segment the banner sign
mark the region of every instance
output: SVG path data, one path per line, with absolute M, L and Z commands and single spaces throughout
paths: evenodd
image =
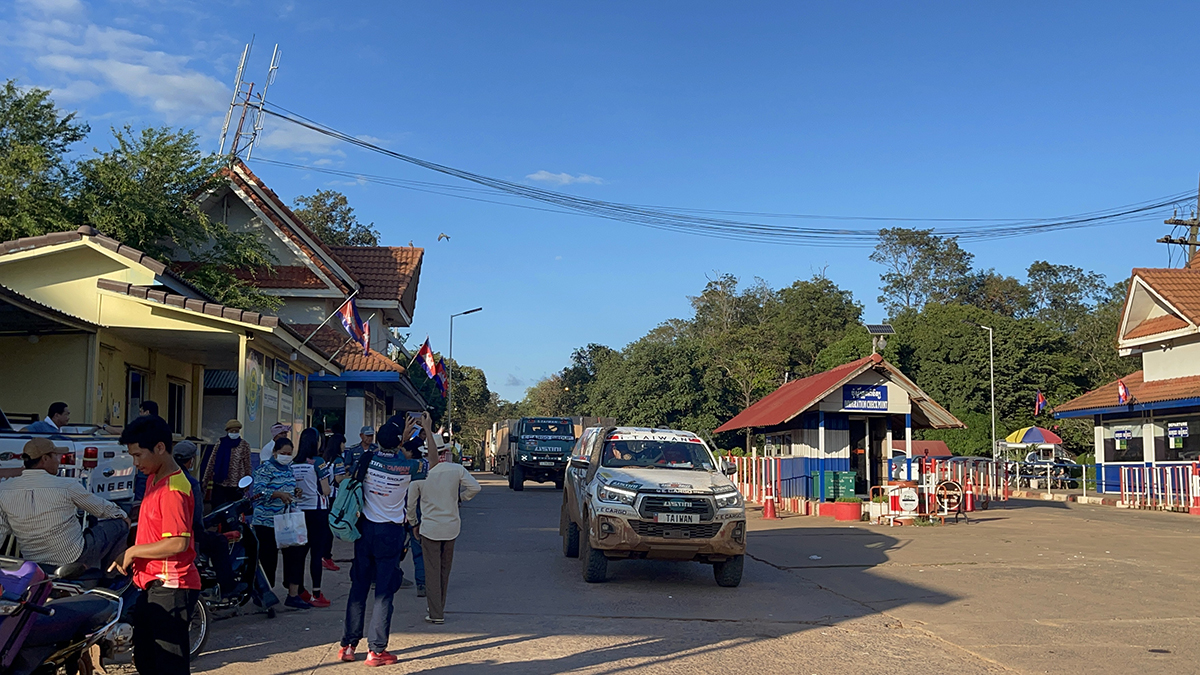
M 1185 438 L 1189 436 L 1188 422 L 1168 422 L 1168 436 L 1172 438 Z
M 843 409 L 852 410 L 888 411 L 888 398 L 887 387 L 883 385 L 843 385 Z
M 1129 429 L 1116 429 L 1113 433 L 1114 439 L 1121 440 L 1131 440 L 1133 437 L 1133 431 Z

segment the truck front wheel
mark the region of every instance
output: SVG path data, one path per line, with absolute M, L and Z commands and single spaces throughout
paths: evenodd
M 572 558 L 578 558 L 580 555 L 580 530 L 578 525 L 568 519 L 563 536 L 563 552 L 565 557 Z
M 523 484 L 525 480 L 524 473 L 524 467 L 518 464 L 513 466 L 510 470 L 511 482 L 512 489 L 516 491 L 523 491 Z
M 564 475 L 560 474 L 554 478 L 554 484 L 555 488 L 561 490 L 564 486 Z
M 583 560 L 583 580 L 588 583 L 600 583 L 606 581 L 607 571 L 607 559 L 602 551 L 595 550 L 590 545 L 590 538 L 587 532 L 581 532 L 581 556 Z
M 722 587 L 735 587 L 739 586 L 742 578 L 744 563 L 744 555 L 736 555 L 726 561 L 713 563 L 714 576 L 718 585 Z

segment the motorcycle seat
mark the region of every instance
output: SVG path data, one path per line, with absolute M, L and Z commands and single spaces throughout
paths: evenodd
M 61 582 L 74 584 L 85 589 L 92 589 L 105 584 L 110 579 L 105 571 L 99 568 L 90 568 L 78 575 L 68 579 L 62 579 Z M 52 565 L 40 564 L 47 574 L 52 574 L 56 571 L 57 567 Z
M 26 641 L 26 646 L 48 645 L 69 641 L 93 632 L 101 628 L 114 618 L 117 610 L 117 604 L 114 600 L 93 594 L 85 594 L 48 601 L 45 606 L 54 610 L 54 616 L 38 615 L 35 620 L 34 627 Z

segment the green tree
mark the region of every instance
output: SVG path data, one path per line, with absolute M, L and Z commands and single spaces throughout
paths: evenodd
M 127 127 L 113 130 L 114 148 L 79 163 L 77 193 L 72 205 L 78 219 L 97 228 L 101 232 L 161 260 L 188 259 L 200 264 L 185 275 L 190 282 L 225 305 L 250 309 L 271 309 L 279 306 L 279 300 L 258 290 L 250 282 L 239 280 L 233 271 L 243 269 L 270 271 L 273 259 L 265 244 L 249 233 L 233 233 L 225 224 L 209 219 L 200 207 L 195 197 L 221 184 L 221 157 L 199 151 L 195 132 L 181 129 L 149 128 L 137 132 Z
M 88 125 L 76 120 L 76 113 L 64 113 L 50 100 L 50 91 L 35 88 L 23 90 L 10 78 L 0 89 L 0 242 L 57 231 L 70 229 L 74 226 L 69 213 L 69 187 L 72 181 L 73 166 L 66 154 L 72 145 L 84 139 L 89 130 Z
M 878 242 L 869 260 L 885 266 L 886 270 L 881 276 L 881 295 L 878 300 L 892 316 L 906 309 L 920 310 L 929 302 L 952 302 L 961 295 L 964 283 L 969 273 L 973 255 L 960 248 L 955 237 L 936 236 L 931 229 L 897 228 L 880 229 Z
M 1043 261 L 1036 261 L 1027 269 L 1028 283 L 1033 309 L 1037 316 L 1066 332 L 1073 332 L 1095 304 L 1109 297 L 1110 289 L 1103 275 L 1086 271 L 1074 266 L 1053 264 Z
M 344 194 L 333 190 L 319 190 L 311 195 L 297 197 L 293 204 L 293 211 L 325 244 L 337 246 L 379 246 L 379 235 L 373 223 L 363 224 L 358 219 Z

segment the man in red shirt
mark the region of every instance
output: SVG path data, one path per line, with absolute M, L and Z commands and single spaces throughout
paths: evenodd
M 133 623 L 134 661 L 138 672 L 144 675 L 189 674 L 189 627 L 202 583 L 194 563 L 193 524 L 195 496 L 189 481 L 173 458 L 171 429 L 165 420 L 157 416 L 137 417 L 123 429 L 119 442 L 125 446 L 140 471 L 148 476 L 145 494 L 141 504 L 135 545 L 127 549 L 121 561 L 112 565 L 123 573 L 132 571 L 134 584 L 143 590 L 134 606 Z

